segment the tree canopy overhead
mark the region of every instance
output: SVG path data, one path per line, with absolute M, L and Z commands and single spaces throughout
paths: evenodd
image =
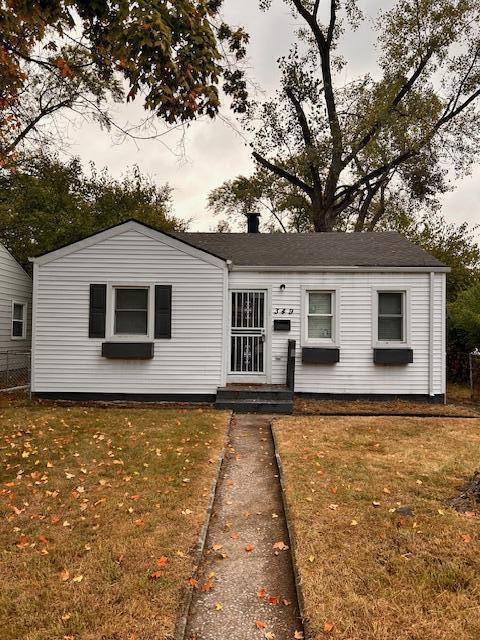
M 364 19 L 356 0 L 285 0 L 296 20 L 297 39 L 289 54 L 280 60 L 281 80 L 279 89 L 272 98 L 251 101 L 243 125 L 251 133 L 253 153 L 258 169 L 254 182 L 270 174 L 291 203 L 304 199 L 308 225 L 317 232 L 346 227 L 346 220 L 358 231 L 374 228 L 388 212 L 387 203 L 399 192 L 423 206 L 449 188 L 448 173 L 451 167 L 459 176 L 468 171 L 478 152 L 479 126 L 478 100 L 480 93 L 480 0 L 396 0 L 390 9 L 379 13 L 375 21 L 377 40 L 377 74 L 366 73 L 345 83 L 348 66 L 342 46 L 349 34 Z M 270 0 L 263 0 L 261 5 L 268 10 Z
M 37 2 L 30 0 L 0 0 L 0 158 L 4 163 L 7 157 L 43 117 L 50 115 L 56 104 L 72 108 L 72 93 L 77 97 L 79 92 L 91 100 L 93 109 L 97 99 L 101 105 L 105 91 L 111 91 L 117 99 L 125 86 L 128 101 L 141 94 L 146 109 L 169 123 L 184 122 L 201 115 L 215 116 L 219 106 L 219 83 L 223 82 L 223 89 L 231 95 L 234 109 L 242 110 L 246 94 L 242 72 L 230 64 L 244 57 L 248 37 L 242 28 L 233 29 L 219 18 L 222 0 L 176 0 L 170 3 L 163 0 L 44 0 Z M 30 119 L 25 118 L 25 94 L 39 74 L 49 86 L 56 85 L 60 99 L 43 96 L 43 102 Z

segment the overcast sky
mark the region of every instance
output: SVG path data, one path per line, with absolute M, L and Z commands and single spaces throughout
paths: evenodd
M 215 121 L 207 120 L 196 122 L 189 127 L 183 138 L 176 132 L 166 134 L 161 140 L 115 143 L 109 133 L 103 132 L 94 123 L 83 123 L 70 129 L 71 153 L 79 155 L 84 162 L 94 161 L 98 167 L 106 166 L 112 175 L 119 177 L 130 166 L 137 164 L 144 173 L 160 184 L 167 182 L 174 188 L 175 213 L 182 218 L 192 220 L 191 230 L 213 230 L 217 219 L 207 211 L 206 202 L 209 191 L 241 173 L 248 175 L 253 171 L 253 163 L 237 124 L 225 107 L 221 113 L 230 123 L 219 118 Z M 271 10 L 265 13 L 258 10 L 258 0 L 224 0 L 224 16 L 229 23 L 243 25 L 250 34 L 248 65 L 250 77 L 267 92 L 275 89 L 278 79 L 276 59 L 287 52 L 293 36 L 294 20 L 283 0 L 273 0 Z M 374 34 L 371 29 L 371 21 L 380 6 L 386 8 L 390 0 L 364 0 L 362 4 L 366 18 L 362 27 L 352 35 L 350 30 L 341 48 L 349 63 L 342 79 L 347 80 L 367 72 L 375 72 Z M 480 169 L 476 168 L 472 176 L 458 182 L 454 191 L 443 198 L 443 212 L 449 221 L 479 224 Z M 144 115 L 141 103 L 130 105 L 115 105 L 116 120 L 121 124 L 139 122 Z M 184 143 L 182 154 L 177 152 L 182 139 Z

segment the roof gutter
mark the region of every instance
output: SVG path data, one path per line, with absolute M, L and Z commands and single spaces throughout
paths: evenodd
M 407 266 L 403 267 L 385 266 L 339 266 L 297 265 L 286 266 L 274 265 L 244 265 L 230 264 L 228 269 L 232 271 L 255 272 L 363 272 L 367 273 L 371 272 L 396 273 L 430 273 L 434 272 L 443 273 L 449 273 L 452 268 L 445 266 L 440 266 L 436 267 L 428 266 Z

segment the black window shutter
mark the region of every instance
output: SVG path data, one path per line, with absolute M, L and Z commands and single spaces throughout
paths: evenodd
M 105 338 L 106 310 L 106 284 L 90 284 L 90 295 L 89 318 L 89 338 Z
M 160 339 L 162 338 L 171 339 L 171 318 L 172 312 L 171 308 L 172 292 L 172 285 L 155 285 L 155 328 L 154 335 L 155 339 Z

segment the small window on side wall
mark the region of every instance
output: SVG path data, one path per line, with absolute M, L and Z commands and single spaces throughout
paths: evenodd
M 334 302 L 334 296 L 333 292 L 325 291 L 307 291 L 307 342 L 324 341 L 332 341 L 334 337 L 334 318 L 333 314 Z
M 12 313 L 11 334 L 11 338 L 19 340 L 21 339 L 25 339 L 26 335 L 26 303 L 12 301 Z
M 405 342 L 405 292 L 399 291 L 393 292 L 378 292 L 378 342 Z
M 114 291 L 115 295 L 114 300 L 114 335 L 148 335 L 149 289 L 146 287 L 138 288 L 116 287 Z

